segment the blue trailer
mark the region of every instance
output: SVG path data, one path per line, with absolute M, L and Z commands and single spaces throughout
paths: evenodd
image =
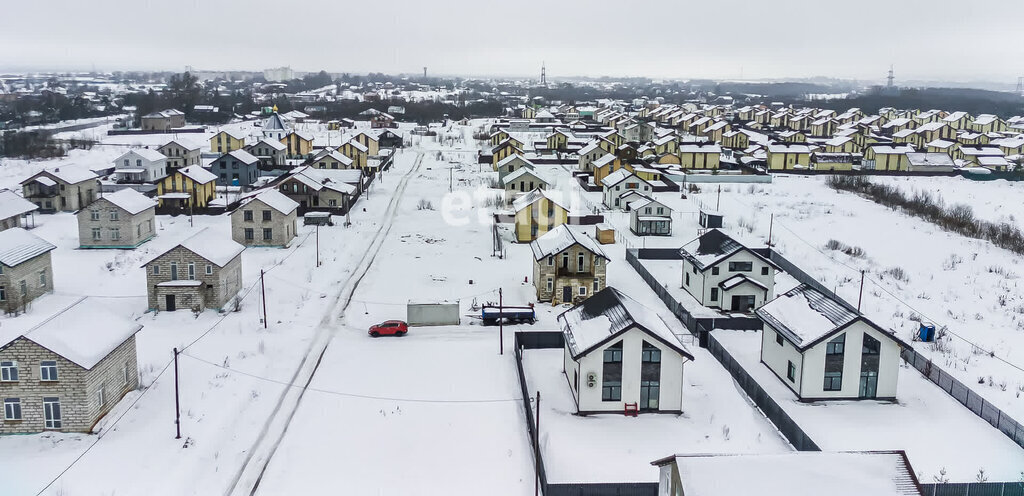
M 524 323 L 533 324 L 536 320 L 536 315 L 533 306 L 506 306 L 484 305 L 481 310 L 481 317 L 484 325 L 496 325 L 503 320 L 508 323 Z

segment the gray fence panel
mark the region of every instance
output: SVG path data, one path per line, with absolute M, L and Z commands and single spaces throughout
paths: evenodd
M 534 455 L 535 461 L 535 467 L 540 481 L 539 483 L 541 490 L 544 495 L 548 494 L 548 489 L 546 473 L 542 454 L 538 451 L 532 448 L 538 444 L 538 435 L 531 405 L 531 398 L 526 381 L 525 374 L 522 362 L 522 349 L 520 345 L 520 337 L 518 332 L 514 336 L 514 355 L 516 363 L 528 433 L 531 445 L 531 451 Z
M 658 496 L 658 483 L 558 483 L 548 485 L 544 496 Z

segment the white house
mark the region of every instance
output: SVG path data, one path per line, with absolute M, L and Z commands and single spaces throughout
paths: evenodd
M 549 181 L 543 178 L 536 170 L 531 167 L 522 167 L 513 172 L 509 173 L 499 180 L 506 193 L 506 198 L 510 198 L 514 195 L 519 194 L 524 194 L 536 188 L 543 189 L 547 189 L 550 185 Z
M 635 175 L 627 169 L 623 168 L 611 173 L 601 180 L 603 200 L 604 205 L 610 208 L 617 208 L 624 209 L 625 205 L 621 203 L 620 197 L 625 193 L 634 192 L 642 194 L 649 194 L 653 192 L 651 184 Z
M 141 148 L 130 150 L 117 158 L 114 162 L 118 182 L 142 183 L 155 181 L 167 175 L 167 157 L 156 150 Z
M 579 414 L 642 412 L 678 413 L 682 412 L 683 365 L 694 359 L 657 313 L 609 286 L 558 316 L 564 339 L 564 370 Z
M 774 276 L 778 266 L 760 254 L 746 247 L 718 229 L 710 229 L 698 238 L 681 247 L 682 263 L 682 286 L 703 306 L 720 308 L 725 311 L 744 312 L 753 310 L 772 298 L 774 287 Z
M 633 233 L 640 236 L 657 235 L 671 235 L 672 209 L 648 196 L 640 195 L 640 197 L 629 201 L 626 209 L 630 211 L 630 228 Z
M 810 495 L 819 496 L 922 496 L 924 493 L 904 451 L 823 452 L 815 451 L 763 454 L 694 454 L 676 455 L 651 462 L 660 469 L 658 496 Z
M 496 165 L 499 176 L 499 181 L 504 179 L 506 175 L 514 172 L 522 168 L 534 168 L 534 164 L 532 162 L 518 154 L 512 154 L 498 162 Z
M 909 346 L 862 315 L 807 285 L 800 285 L 759 308 L 755 313 L 765 322 L 762 337 L 761 360 L 802 401 L 834 399 L 894 399 L 896 395 L 901 348 Z

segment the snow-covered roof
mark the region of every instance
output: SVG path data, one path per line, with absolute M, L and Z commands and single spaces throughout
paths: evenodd
M 322 160 L 324 158 L 330 158 L 336 160 L 340 163 L 345 165 L 349 165 L 353 163 L 353 160 L 349 157 L 336 150 L 325 150 L 325 152 L 319 155 L 316 159 L 316 161 Z
M 746 250 L 774 267 L 772 262 L 741 244 L 725 233 L 717 229 L 710 229 L 699 237 L 682 246 L 680 250 L 681 255 L 699 269 L 703 271 L 737 252 Z
M 593 167 L 598 168 L 602 167 L 608 164 L 613 162 L 616 158 L 616 156 L 612 154 L 608 153 L 593 161 L 592 164 Z
M 228 136 L 237 140 L 243 140 L 247 137 L 239 131 L 227 129 L 223 129 L 213 136 L 215 137 L 221 133 L 227 134 Z
M 914 148 L 909 145 L 887 144 L 881 144 L 875 143 L 867 146 L 876 153 L 885 155 L 892 154 L 899 155 L 914 152 Z
M 542 182 L 544 184 L 550 184 L 550 182 L 534 169 L 529 167 L 521 167 L 505 176 L 502 180 L 502 185 L 506 185 L 516 180 L 525 175 L 530 175 Z
M 757 315 L 774 329 L 785 337 L 798 349 L 803 350 L 842 327 L 846 326 L 859 318 L 857 313 L 835 300 L 805 284 L 801 285 L 779 296 L 756 310 Z
M 94 172 L 83 167 L 59 167 L 51 169 L 46 169 L 38 173 L 29 179 L 25 180 L 20 184 L 25 184 L 34 180 L 42 182 L 37 176 L 41 175 L 55 178 L 70 185 L 77 184 L 81 182 L 98 178 Z
M 87 297 L 83 297 L 25 332 L 7 336 L 6 342 L 0 342 L 0 348 L 22 336 L 88 370 L 94 366 L 142 328 L 140 324 L 124 317 L 122 312 L 115 312 L 101 304 Z
M 535 260 L 541 260 L 545 257 L 557 254 L 576 244 L 578 244 L 587 250 L 607 260 L 611 260 L 604 253 L 600 246 L 595 239 L 585 235 L 579 234 L 569 229 L 567 225 L 562 224 L 552 229 L 532 242 L 530 246 L 534 256 Z
M 257 200 L 285 215 L 289 214 L 297 209 L 300 204 L 273 188 L 261 190 L 243 199 L 243 205 L 247 204 L 253 200 Z
M 744 274 L 738 274 L 719 283 L 719 287 L 726 290 L 736 287 L 743 283 L 750 283 L 765 290 L 769 289 L 764 284 L 754 279 L 748 277 Z
M 257 163 L 259 159 L 247 151 L 240 149 L 236 149 L 224 155 L 226 156 L 230 156 L 238 160 L 243 163 L 248 164 Z
M 287 149 L 287 146 L 277 140 L 273 139 L 265 139 L 260 140 L 255 146 L 264 145 L 271 147 L 275 150 L 280 151 Z
M 721 146 L 714 143 L 687 143 L 679 146 L 679 153 L 721 153 Z
M 141 212 L 149 208 L 153 208 L 157 205 L 154 200 L 131 188 L 125 188 L 116 192 L 103 195 L 102 199 L 109 202 L 133 215 Z
M 128 151 L 117 158 L 114 162 L 115 164 L 123 160 L 127 156 L 134 154 L 150 162 L 164 161 L 167 157 L 158 151 L 153 149 L 143 148 L 136 148 Z
M 954 167 L 955 165 L 952 158 L 948 154 L 941 152 L 916 152 L 907 154 L 909 165 L 916 167 Z
M 795 144 L 770 144 L 766 147 L 769 153 L 810 153 L 810 149 L 807 145 Z
M 510 163 L 515 162 L 522 162 L 524 166 L 534 167 L 534 164 L 529 160 L 522 156 L 518 154 L 512 154 L 507 157 L 501 160 L 497 164 L 497 168 L 503 168 Z
M 517 213 L 527 206 L 543 198 L 561 207 L 566 210 L 569 210 L 563 203 L 562 198 L 557 198 L 552 193 L 547 190 L 543 190 L 538 188 L 531 191 L 513 201 L 513 208 Z
M 626 180 L 631 177 L 633 177 L 637 180 L 646 184 L 648 182 L 637 177 L 628 169 L 623 168 L 615 171 L 602 178 L 601 184 L 606 187 L 612 187 Z
M 230 234 L 209 228 L 205 228 L 183 241 L 178 245 L 196 254 L 220 267 L 224 266 L 244 251 L 245 247 L 230 238 Z
M 355 193 L 362 176 L 362 171 L 358 169 L 318 169 L 307 166 L 304 166 L 293 170 L 289 177 L 294 179 L 316 191 L 326 188 L 341 193 L 350 195 Z
M 281 130 L 283 131 L 287 129 L 280 115 L 275 112 L 264 121 L 262 126 L 263 130 Z
M 13 217 L 22 215 L 37 210 L 39 207 L 35 204 L 25 199 L 16 193 L 8 189 L 0 189 L 0 219 L 7 219 Z
M 193 165 L 177 170 L 183 175 L 200 184 L 205 184 L 216 180 L 217 176 L 199 165 Z
M 634 327 L 638 328 L 692 361 L 692 356 L 673 333 L 670 328 L 655 311 L 641 304 L 613 287 L 606 287 L 558 316 L 565 341 L 574 359 L 583 355 Z
M 48 252 L 56 248 L 56 246 L 20 227 L 16 227 L 0 231 L 0 262 L 3 266 L 12 267 Z
M 362 152 L 366 152 L 368 151 L 368 147 L 366 146 L 354 139 L 353 139 L 346 143 L 346 144 L 351 146 L 356 149 Z
M 658 466 L 675 463 L 683 493 L 688 495 L 713 496 L 797 494 L 803 495 L 854 496 L 922 496 L 919 484 L 904 453 L 900 451 L 874 452 L 796 452 L 776 454 L 680 455 L 653 462 Z

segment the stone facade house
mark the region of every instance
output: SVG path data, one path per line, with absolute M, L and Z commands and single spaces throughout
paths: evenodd
M 287 247 L 297 234 L 297 211 L 299 204 L 275 189 L 265 189 L 242 200 L 241 205 L 231 214 L 232 240 L 247 246 L 274 247 Z
M 37 205 L 25 199 L 13 191 L 6 189 L 0 189 L 0 231 L 16 227 L 26 227 L 22 221 L 23 218 L 29 218 L 28 216 L 40 208 Z M 34 214 L 31 218 L 34 226 Z
M 557 317 L 564 339 L 563 371 L 569 385 L 578 415 L 609 413 L 680 413 L 683 409 L 684 364 L 694 358 L 657 313 L 610 286 L 561 314 Z
M 201 150 L 201 146 L 182 140 L 173 140 L 156 149 L 166 157 L 166 172 L 169 174 L 181 168 L 200 164 Z
M 337 150 L 325 149 L 312 158 L 312 166 L 318 169 L 352 169 L 354 161 Z
M 245 150 L 234 150 L 219 157 L 211 163 L 210 171 L 217 176 L 217 184 L 221 186 L 233 185 L 238 186 L 250 186 L 259 176 L 260 159 Z
M 538 301 L 549 301 L 555 304 L 578 302 L 605 288 L 607 280 L 606 275 L 606 266 L 610 260 L 605 254 L 596 240 L 588 236 L 576 233 L 563 224 L 561 224 L 529 244 L 534 255 L 533 270 L 533 279 Z
M 147 289 L 149 310 L 173 311 L 179 308 L 201 311 L 207 308 L 222 309 L 242 288 L 241 257 L 243 246 L 208 228 L 204 229 L 144 264 L 147 276 Z
M 77 213 L 80 244 L 80 248 L 110 248 L 133 249 L 154 237 L 156 233 L 155 224 L 155 215 L 156 201 L 130 188 L 126 188 L 103 196 Z
M 273 170 L 285 166 L 286 162 L 287 148 L 284 144 L 277 140 L 265 138 L 256 143 L 245 147 L 246 151 L 255 156 L 259 159 L 261 169 L 266 170 Z
M 53 213 L 58 211 L 73 212 L 78 210 L 91 203 L 95 198 L 98 190 L 97 175 L 83 167 L 61 167 L 38 172 L 21 182 L 23 197 L 36 204 L 42 213 Z
M 6 313 L 18 313 L 24 310 L 27 304 L 40 296 L 53 291 L 52 262 L 50 252 L 57 247 L 52 244 L 19 227 L 0 231 L 0 304 Z
M 0 434 L 36 433 L 46 431 L 73 432 L 90 432 L 99 420 L 113 408 L 125 394 L 138 388 L 138 374 L 135 335 L 143 326 L 103 307 L 103 303 L 83 298 L 30 328 L 0 330 L 0 396 L 4 409 L 0 419 Z
M 143 130 L 166 131 L 171 129 L 180 128 L 185 126 L 185 115 L 182 111 L 175 109 L 169 109 L 151 113 L 141 117 L 141 126 Z

